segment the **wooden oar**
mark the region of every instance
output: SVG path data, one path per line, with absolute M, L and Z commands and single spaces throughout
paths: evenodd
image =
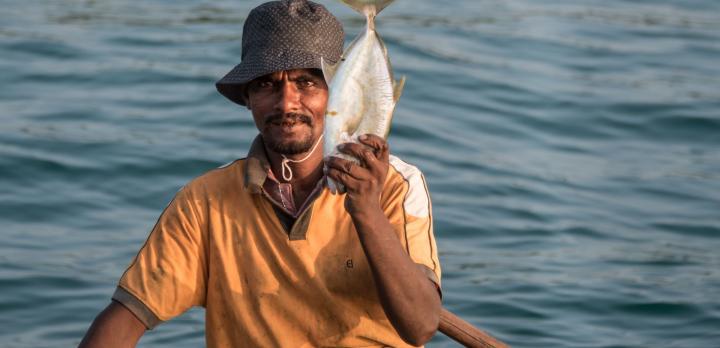
M 439 331 L 451 338 L 467 347 L 478 348 L 509 348 L 509 346 L 503 343 L 452 313 L 442 307 L 440 317 Z

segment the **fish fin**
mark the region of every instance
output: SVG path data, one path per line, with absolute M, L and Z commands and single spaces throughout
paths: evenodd
M 321 67 L 326 83 L 329 85 L 336 72 L 339 65 L 340 61 L 334 64 L 332 64 L 324 59 L 325 58 L 321 57 Z M 345 59 L 341 57 L 341 61 Z
M 362 14 L 367 16 L 369 15 L 373 17 L 383 10 L 386 7 L 391 4 L 395 0 L 341 0 L 341 1 L 354 9 L 358 12 Z
M 403 75 L 400 79 L 393 82 L 393 100 L 394 100 L 396 104 L 402 93 L 406 79 L 407 78 Z

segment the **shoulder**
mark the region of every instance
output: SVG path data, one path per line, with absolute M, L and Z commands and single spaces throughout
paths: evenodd
M 391 154 L 389 157 L 389 163 L 391 167 L 391 173 L 401 176 L 404 180 L 408 180 L 417 181 L 421 176 L 422 178 L 422 173 L 419 168 L 401 159 L 397 156 Z
M 204 196 L 208 194 L 219 193 L 226 191 L 231 192 L 244 186 L 244 168 L 246 160 L 244 158 L 232 161 L 217 168 L 210 170 L 188 182 L 181 190 L 193 195 L 200 196 Z
M 430 209 L 430 199 L 425 179 L 420 169 L 394 155 L 390 155 L 389 162 L 390 166 L 387 180 L 385 190 L 396 193 L 388 196 L 392 199 L 401 200 L 405 211 L 409 214 L 414 216 L 421 217 L 429 215 Z

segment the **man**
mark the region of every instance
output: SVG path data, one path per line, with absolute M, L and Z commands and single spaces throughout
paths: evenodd
M 80 346 L 85 347 L 115 347 L 134 346 L 145 331 L 196 306 L 206 307 L 206 340 L 209 347 L 419 346 L 430 340 L 438 326 L 440 306 L 440 270 L 432 228 L 429 200 L 421 172 L 391 155 L 384 140 L 371 134 L 360 138 L 362 144 L 346 144 L 340 151 L 360 159 L 360 165 L 334 157 L 323 162 L 321 138 L 329 90 L 320 69 L 320 58 L 337 63 L 342 53 L 343 33 L 341 24 L 324 7 L 305 0 L 285 0 L 263 4 L 251 12 L 244 26 L 241 63 L 216 84 L 225 97 L 250 109 L 259 132 L 247 157 L 202 175 L 182 188 L 160 217 L 144 246 L 122 277 L 111 303 L 94 321 Z M 325 186 L 325 174 L 347 187 L 347 194 L 333 195 Z

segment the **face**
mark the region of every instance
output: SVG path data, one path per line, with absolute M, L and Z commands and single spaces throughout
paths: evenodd
M 323 132 L 323 121 L 328 98 L 328 87 L 319 69 L 296 69 L 272 73 L 258 78 L 249 83 L 247 89 L 247 106 L 251 110 L 256 126 L 261 133 L 266 146 L 271 150 L 278 153 L 288 155 L 300 154 L 309 151 Z

